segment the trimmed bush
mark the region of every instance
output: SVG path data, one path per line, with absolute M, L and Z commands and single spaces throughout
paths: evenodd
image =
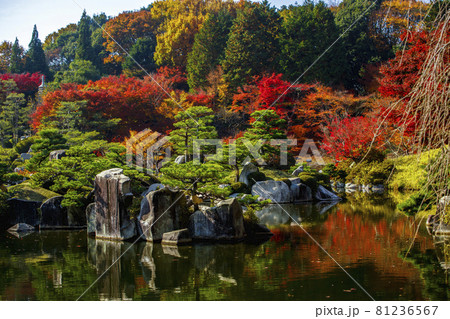
M 263 181 L 267 180 L 266 176 L 264 173 L 260 172 L 253 172 L 248 175 L 249 186 L 250 190 L 251 188 L 255 183 L 256 182 Z
M 249 194 L 250 192 L 250 190 L 248 186 L 244 183 L 240 182 L 236 182 L 236 183 L 231 184 L 232 193 L 244 193 Z

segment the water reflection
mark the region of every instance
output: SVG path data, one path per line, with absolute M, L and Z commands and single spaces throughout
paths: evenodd
M 272 205 L 258 213 L 262 221 L 269 225 L 275 235 L 267 242 L 259 245 L 244 244 L 228 245 L 198 245 L 177 247 L 141 242 L 136 244 L 98 240 L 86 237 L 86 232 L 50 231 L 35 233 L 21 239 L 5 233 L 0 241 L 0 300 L 75 300 L 102 275 L 96 284 L 83 295 L 83 300 L 369 300 L 368 296 L 297 226 L 292 226 L 290 217 L 279 207 Z M 450 296 L 446 269 L 448 262 L 448 241 L 432 238 L 410 218 L 393 212 L 391 202 L 385 199 L 352 196 L 332 207 L 325 205 L 282 205 L 286 210 L 355 278 L 378 300 L 447 300 Z M 411 239 L 418 231 L 418 235 L 410 251 Z

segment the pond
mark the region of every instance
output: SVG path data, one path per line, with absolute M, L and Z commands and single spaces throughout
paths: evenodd
M 86 231 L 45 231 L 18 238 L 8 233 L 0 234 L 0 300 L 75 300 L 86 291 L 80 300 L 370 300 L 369 293 L 375 300 L 450 300 L 450 291 L 447 274 L 449 250 L 448 240 L 433 238 L 427 234 L 425 227 L 409 217 L 395 213 L 393 202 L 384 196 L 368 197 L 357 194 L 336 205 L 284 205 L 282 209 L 274 204 L 257 213 L 261 221 L 268 225 L 275 236 L 263 243 L 218 244 L 171 247 L 142 242 L 136 244 L 100 241 L 87 237 Z M 335 263 L 297 224 L 298 223 L 335 259 Z M 336 264 L 338 263 L 366 290 L 367 294 Z M 111 266 L 112 262 L 123 254 L 122 258 Z M 417 232 L 416 240 L 411 240 Z

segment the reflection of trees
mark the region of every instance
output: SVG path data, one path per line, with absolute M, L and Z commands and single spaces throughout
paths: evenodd
M 428 249 L 424 252 L 419 249 L 415 246 L 406 254 L 407 250 L 400 252 L 401 256 L 406 256 L 405 260 L 409 262 L 419 269 L 425 286 L 424 293 L 427 298 L 431 300 L 450 300 L 450 287 L 448 275 L 450 242 L 450 238 L 434 237 L 435 249 Z

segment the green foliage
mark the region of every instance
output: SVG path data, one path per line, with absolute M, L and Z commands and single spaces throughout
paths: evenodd
M 386 160 L 382 162 L 373 162 L 363 161 L 357 164 L 352 166 L 347 169 L 347 181 L 351 181 L 356 184 L 367 185 L 382 185 L 386 184 L 394 169 L 394 165 L 391 160 Z
M 330 180 L 334 180 L 336 181 L 345 183 L 347 175 L 347 173 L 346 171 L 342 169 L 338 169 L 335 164 L 327 164 L 322 170 L 323 174 L 328 175 L 330 178 Z
M 245 183 L 239 182 L 235 182 L 230 185 L 233 194 L 234 193 L 244 193 L 248 194 L 250 193 L 250 189 L 249 188 Z
M 399 210 L 409 216 L 413 216 L 417 214 L 418 212 L 423 211 L 428 209 L 430 204 L 432 203 L 432 198 L 434 197 L 424 192 L 417 192 L 412 195 L 406 200 L 402 202 L 397 205 L 398 210 Z
M 16 185 L 9 187 L 8 190 L 10 197 L 18 198 L 20 199 L 34 201 L 42 202 L 48 199 L 54 197 L 62 195 L 44 188 L 30 184 L 28 180 L 26 182 Z
M 162 174 L 161 181 L 164 185 L 168 185 L 174 187 L 178 187 L 190 193 L 193 198 L 199 194 L 214 198 L 220 197 L 222 198 L 228 195 L 230 189 L 220 189 L 218 185 L 225 183 L 229 173 L 224 166 L 213 161 L 209 161 L 205 163 L 200 163 L 197 161 L 190 161 L 183 164 L 170 163 L 164 166 L 161 170 Z M 194 209 L 198 209 L 198 203 L 195 203 Z
M 56 150 L 65 149 L 67 140 L 63 136 L 58 130 L 54 129 L 47 129 L 39 132 L 39 137 L 35 141 L 31 147 L 33 152 L 33 156 L 28 162 L 26 166 L 28 170 L 33 171 L 37 169 L 43 163 L 48 160 L 51 151 Z
M 0 114 L 1 130 L 2 130 L 1 137 L 4 146 L 4 139 L 11 139 L 13 145 L 17 144 L 19 140 L 20 136 L 29 130 L 29 115 L 31 111 L 31 106 L 27 104 L 24 94 L 12 93 L 7 95 L 4 105 L 0 108 L 1 112 Z
M 156 38 L 153 36 L 147 36 L 149 37 L 139 38 L 130 50 L 129 54 L 122 65 L 125 74 L 132 76 L 144 77 L 148 73 L 156 71 L 156 64 L 154 60 L 153 55 L 155 51 L 156 45 Z M 137 66 L 136 62 L 139 64 Z M 145 70 L 143 72 L 142 68 Z
M 76 59 L 70 63 L 68 70 L 63 71 L 59 71 L 55 76 L 54 84 L 67 83 L 87 84 L 89 80 L 95 81 L 100 79 L 100 73 L 91 61 L 78 59 Z
M 225 57 L 222 63 L 225 82 L 232 88 L 236 88 L 242 85 L 254 76 L 266 72 L 272 72 L 276 70 L 278 62 L 277 58 L 279 55 L 279 46 L 277 35 L 280 25 L 280 20 L 278 12 L 266 2 L 262 4 L 257 3 L 245 2 L 245 6 L 237 12 L 237 17 L 232 25 L 225 52 Z
M 170 140 L 177 155 L 186 155 L 187 159 L 191 159 L 193 154 L 193 141 L 196 139 L 212 139 L 217 138 L 217 133 L 215 129 L 211 124 L 213 120 L 213 112 L 210 108 L 202 106 L 193 106 L 184 111 L 179 112 L 175 117 L 176 122 L 174 124 L 175 129 L 170 134 Z
M 252 187 L 256 182 L 263 181 L 267 180 L 266 176 L 264 173 L 260 172 L 254 172 L 249 174 L 248 175 L 248 179 L 249 183 L 248 187 L 251 189 Z
M 27 72 L 32 73 L 39 72 L 47 76 L 51 75 L 50 74 L 43 48 L 42 49 L 42 44 L 39 38 L 37 28 L 35 24 L 32 35 L 32 36 L 26 56 L 25 69 Z
M 14 150 L 19 154 L 23 153 L 27 153 L 30 149 L 31 145 L 35 142 L 36 138 L 34 135 L 33 137 L 29 137 L 21 140 L 14 146 Z
M 298 175 L 298 176 L 302 182 L 304 184 L 311 188 L 313 194 L 315 194 L 317 192 L 318 186 L 319 185 L 316 176 L 308 172 L 303 172 Z
M 19 155 L 14 149 L 7 149 L 0 147 L 0 186 L 7 181 L 5 177 L 5 175 L 11 172 L 14 168 L 14 164 Z
M 280 62 L 284 74 L 293 81 L 300 75 L 309 69 L 301 79 L 305 82 L 319 81 L 326 84 L 336 84 L 336 82 L 346 67 L 346 62 L 344 58 L 345 52 L 342 50 L 340 42 L 336 43 L 310 70 L 309 68 L 313 63 L 339 36 L 339 31 L 335 23 L 333 13 L 324 2 L 315 3 L 311 1 L 305 1 L 302 5 L 296 6 L 292 5 L 281 13 L 283 18 L 282 29 L 280 39 L 283 57 Z
M 207 77 L 214 68 L 221 63 L 225 55 L 225 49 L 233 19 L 230 13 L 225 10 L 220 11 L 220 12 L 209 15 L 199 32 L 195 36 L 195 41 L 191 52 L 189 53 L 187 63 L 188 83 L 191 90 L 198 88 L 205 89 L 207 84 L 208 84 Z
M 91 31 L 89 26 L 90 22 L 90 18 L 87 15 L 85 10 L 84 10 L 81 18 L 78 24 L 78 29 L 77 27 L 78 34 L 77 45 L 76 49 L 75 54 L 77 60 L 83 60 L 87 61 L 94 62 L 95 59 L 91 41 Z
M 0 190 L 0 218 L 1 218 L 6 214 L 8 213 L 9 205 L 8 205 L 7 201 L 11 196 L 12 195 L 7 192 Z
M 257 201 L 259 196 L 245 195 L 240 198 L 238 198 L 238 202 L 242 205 L 240 206 L 244 206 L 248 209 L 243 213 L 244 221 L 251 225 L 253 224 L 257 224 L 259 223 L 259 219 L 256 215 L 256 211 L 260 210 L 272 202 L 271 201 L 270 199 L 261 201 Z
M 19 74 L 23 72 L 24 70 L 23 58 L 24 50 L 19 44 L 19 42 L 17 38 L 16 38 L 14 43 L 12 47 L 11 54 L 9 70 L 10 73 L 15 74 Z

